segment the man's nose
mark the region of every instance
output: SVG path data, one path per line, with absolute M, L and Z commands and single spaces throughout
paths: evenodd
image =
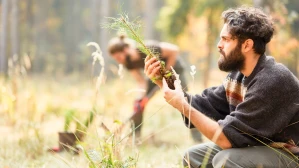
M 219 49 L 223 49 L 223 44 L 222 46 L 221 40 L 220 40 L 217 45 L 218 50 Z

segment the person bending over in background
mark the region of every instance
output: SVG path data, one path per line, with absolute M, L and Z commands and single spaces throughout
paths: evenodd
M 197 168 L 202 166 L 206 155 L 207 167 L 216 167 L 235 168 L 239 167 L 248 168 L 254 168 L 258 167 L 269 168 L 276 168 L 280 167 L 289 168 L 299 167 L 298 157 L 299 153 L 299 81 L 284 65 L 275 62 L 273 57 L 265 55 L 266 44 L 271 40 L 274 30 L 272 19 L 259 9 L 251 7 L 241 7 L 227 10 L 222 13 L 224 24 L 220 34 L 220 40 L 217 47 L 220 53 L 218 64 L 219 70 L 230 72 L 222 85 L 204 90 L 202 94 L 193 96 L 183 92 L 179 80 L 175 81 L 175 90 L 169 89 L 164 79 L 156 82 L 163 90 L 166 101 L 181 112 L 187 118 L 186 123 L 188 127 L 195 127 L 213 142 L 196 145 L 192 147 L 186 152 L 183 164 L 188 167 Z M 145 65 L 145 73 L 150 78 L 160 76 L 155 65 L 156 60 L 147 58 Z M 188 105 L 192 99 L 191 106 Z M 190 120 L 192 124 L 188 124 Z
M 136 128 L 135 132 L 137 136 L 140 136 L 142 119 L 143 119 L 143 112 L 145 107 L 149 100 L 159 88 L 158 86 L 149 79 L 146 79 L 143 74 L 144 62 L 146 55 L 142 52 L 136 47 L 135 41 L 124 36 L 114 37 L 116 38 L 111 39 L 108 45 L 108 51 L 112 58 L 116 60 L 119 64 L 123 64 L 130 72 L 133 77 L 138 83 L 140 88 L 146 90 L 145 94 L 141 95 L 134 103 L 134 114 L 130 118 L 133 122 Z M 165 62 L 167 70 L 172 66 L 178 73 L 182 74 L 181 78 L 183 90 L 187 90 L 187 84 L 184 75 L 183 76 L 184 69 L 180 60 L 178 57 L 179 49 L 176 45 L 164 42 L 150 41 L 146 43 L 147 47 L 153 51 L 153 53 L 160 55 L 161 59 Z M 201 136 L 199 132 L 195 129 L 192 130 L 192 135 L 197 141 L 201 141 Z

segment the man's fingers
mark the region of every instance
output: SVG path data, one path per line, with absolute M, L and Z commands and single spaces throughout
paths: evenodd
M 150 78 L 157 76 L 158 76 L 159 72 L 159 71 L 161 67 L 159 64 L 158 66 L 154 68 L 148 76 L 152 76 Z
M 179 78 L 177 78 L 174 82 L 175 90 L 182 90 L 181 82 Z M 179 76 L 180 75 L 176 76 L 179 77 Z
M 147 71 L 149 71 L 150 66 L 155 62 L 156 62 L 156 58 L 153 58 L 149 59 L 149 60 L 145 62 L 144 73 L 148 72 L 148 73 L 151 73 Z
M 156 58 L 154 57 L 150 59 L 145 62 L 145 68 L 147 68 L 153 63 L 156 61 Z
M 157 77 L 155 76 L 159 76 L 159 69 L 161 68 L 160 61 L 156 61 L 158 60 L 155 58 L 151 58 L 150 60 L 149 58 L 147 62 L 145 62 L 145 67 L 144 72 L 146 75 L 147 76 L 151 79 Z
M 161 67 L 162 66 L 157 66 L 157 67 L 153 69 L 150 73 L 146 73 L 146 76 L 151 79 L 156 77 L 159 76 L 159 71 Z
M 149 65 L 148 70 L 151 71 L 156 68 L 156 67 L 160 65 L 160 62 L 158 61 L 156 62 L 152 63 L 154 64 Z

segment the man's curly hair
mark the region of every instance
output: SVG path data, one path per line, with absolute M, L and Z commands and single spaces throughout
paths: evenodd
M 254 42 L 254 47 L 253 45 L 254 51 L 258 54 L 263 54 L 265 53 L 266 45 L 270 41 L 272 37 L 274 32 L 274 28 L 272 19 L 268 16 L 260 9 L 252 7 L 238 7 L 240 8 L 233 9 L 229 9 L 225 11 L 222 13 L 222 17 L 224 21 L 228 26 L 229 31 L 232 36 L 232 38 L 237 38 L 239 42 L 243 43 L 244 41 L 248 39 L 252 39 Z

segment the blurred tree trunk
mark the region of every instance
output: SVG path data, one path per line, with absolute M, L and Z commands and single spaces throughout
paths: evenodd
M 25 17 L 23 22 L 26 22 L 24 23 L 20 22 L 21 25 L 25 24 L 24 32 L 25 36 L 20 36 L 20 38 L 25 38 L 20 40 L 20 54 L 24 53 L 28 54 L 28 55 L 30 59 L 31 60 L 33 56 L 32 53 L 35 53 L 34 42 L 34 33 L 36 30 L 37 29 L 33 26 L 34 22 L 34 18 L 32 7 L 33 9 L 33 0 L 27 0 L 25 1 L 26 5 L 26 14 L 25 12 L 26 17 Z M 31 66 L 29 70 L 28 68 L 27 71 L 32 71 L 32 70 Z
M 103 57 L 106 58 L 107 58 L 108 52 L 107 54 L 107 49 L 108 45 L 107 44 L 109 41 L 110 40 L 108 35 L 109 33 L 107 29 L 100 28 L 99 39 L 99 43 L 103 53 Z M 100 23 L 104 23 L 106 21 L 105 18 L 106 17 L 108 17 L 110 13 L 110 0 L 101 0 L 100 3 Z M 98 22 L 97 24 L 99 24 Z M 97 69 L 99 69 L 98 67 Z
M 146 0 L 145 3 L 145 21 L 144 34 L 146 39 L 153 39 L 153 28 L 155 27 L 154 24 L 155 17 L 157 12 L 156 10 L 155 3 L 156 5 L 156 0 Z
M 32 28 L 34 27 L 36 32 L 32 32 L 32 29 L 29 28 L 28 31 L 32 33 L 34 44 L 33 44 L 36 48 L 35 54 L 33 59 L 35 60 L 32 63 L 33 71 L 37 72 L 41 72 L 45 70 L 46 66 L 45 56 L 46 44 L 46 34 L 45 23 L 46 18 L 48 15 L 48 9 L 50 8 L 44 8 L 49 5 L 48 2 L 49 1 L 32 0 L 32 4 L 35 4 L 36 9 L 35 13 L 32 13 Z M 30 7 L 30 10 L 35 9 L 32 7 Z
M 12 8 L 11 23 L 11 51 L 12 55 L 19 57 L 19 40 L 18 31 L 19 33 L 18 24 L 18 0 L 11 0 L 12 4 Z
M 20 48 L 21 52 L 24 51 L 24 52 L 28 52 L 27 49 L 28 51 L 31 41 L 32 43 L 32 38 L 31 33 L 33 20 L 32 11 L 32 0 L 23 0 L 26 1 L 22 3 L 26 4 L 26 7 L 24 13 L 25 16 L 23 21 L 19 23 L 22 25 L 24 25 L 24 28 L 20 32 L 26 35 L 19 40 L 21 40 L 21 44 Z
M 203 72 L 204 76 L 203 83 L 204 88 L 207 88 L 208 86 L 210 72 L 212 59 L 213 46 L 215 38 L 214 40 L 213 35 L 214 32 L 209 28 L 208 28 L 207 33 L 207 44 L 208 48 L 206 60 L 206 64 Z M 208 16 L 208 20 L 207 27 L 210 27 L 213 26 L 212 22 L 210 18 L 211 18 L 210 13 Z
M 64 2 L 65 8 L 65 19 L 64 17 L 65 23 L 64 27 L 65 35 L 66 52 L 65 73 L 67 73 L 67 74 L 73 71 L 75 62 L 75 54 L 74 56 L 75 46 L 76 35 L 75 26 L 77 25 L 74 23 L 79 21 L 77 20 L 80 19 L 75 17 L 76 5 L 76 3 L 75 2 L 71 0 L 68 0 Z
M 128 14 L 131 16 L 133 16 L 131 10 L 133 9 L 129 7 L 132 7 L 130 6 L 132 3 L 131 4 L 132 0 L 123 0 L 122 6 L 121 7 L 123 11 L 130 11 Z M 135 3 L 134 5 L 136 5 Z
M 7 65 L 7 59 L 6 52 L 7 44 L 6 46 L 7 40 L 7 26 L 8 8 L 8 0 L 2 0 L 2 4 L 1 10 L 2 8 L 1 15 L 1 25 L 0 46 L 0 74 L 8 75 L 7 74 L 7 70 L 8 72 Z
M 106 51 L 108 40 L 109 42 L 108 31 L 107 29 L 100 28 L 100 33 L 99 38 L 101 49 L 102 49 L 104 54 L 103 55 L 105 58 L 107 55 L 107 51 Z M 100 23 L 104 23 L 105 21 L 105 17 L 109 16 L 110 2 L 109 0 L 101 0 L 100 7 Z
M 129 9 L 135 9 L 131 11 L 130 10 L 130 15 L 134 17 L 139 16 L 139 10 L 141 9 L 136 8 L 136 5 L 138 5 L 138 1 L 137 3 L 138 0 L 130 0 L 128 5 Z
M 80 8 L 83 8 L 83 4 L 85 0 L 80 0 L 72 3 L 74 3 L 73 13 L 72 11 L 73 18 L 77 18 L 76 22 L 75 20 L 71 21 L 73 22 L 73 47 L 71 55 L 73 60 L 74 58 L 73 66 L 71 70 L 71 71 L 78 70 L 80 71 L 78 67 L 78 62 L 80 54 L 78 54 L 79 52 L 79 44 L 81 40 L 82 27 L 82 23 L 81 14 L 82 14 Z
M 91 8 L 91 31 L 92 41 L 93 41 L 97 42 L 98 38 L 97 39 L 98 24 L 99 26 L 98 22 L 97 17 L 98 19 L 98 0 L 92 0 L 91 4 L 90 2 Z
M 214 9 L 216 10 L 209 9 L 207 12 L 207 42 L 208 50 L 206 60 L 206 66 L 205 66 L 203 74 L 204 74 L 203 84 L 206 89 L 208 86 L 208 85 L 210 74 L 212 64 L 213 56 L 214 55 L 213 52 L 215 49 L 216 45 L 215 43 L 217 38 L 218 32 L 219 34 L 217 25 L 219 20 L 218 16 L 219 16 L 221 12 L 218 11 L 220 10 Z
M 72 54 L 72 45 L 73 39 L 72 35 L 73 30 L 72 26 L 73 27 L 72 23 L 73 19 L 71 15 L 74 4 L 71 0 L 67 0 L 66 2 L 65 0 L 66 9 L 65 13 L 66 17 L 65 31 L 66 39 L 66 61 L 65 72 L 68 73 L 71 71 L 73 63 Z
M 99 27 L 99 34 L 98 39 L 100 47 L 103 53 L 103 58 L 104 56 L 105 61 L 107 61 L 108 57 L 107 58 L 108 54 L 107 50 L 109 39 L 110 41 L 108 34 L 109 34 L 108 30 L 103 28 Z M 110 7 L 111 3 L 110 0 L 100 0 L 100 4 L 99 2 L 100 8 L 100 12 L 98 16 L 100 17 L 99 22 L 96 22 L 96 24 L 100 24 L 105 22 L 107 21 L 105 17 L 108 17 L 110 14 Z M 100 72 L 100 65 L 96 64 L 93 71 L 94 74 L 92 75 L 98 76 Z M 105 70 L 107 74 L 108 70 L 107 67 Z

